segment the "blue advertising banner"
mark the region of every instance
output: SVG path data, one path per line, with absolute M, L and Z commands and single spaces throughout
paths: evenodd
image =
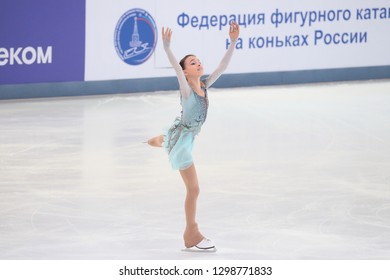
M 0 7 L 0 84 L 9 84 L 78 81 L 84 81 L 85 43 L 85 0 L 9 0 L 2 0 Z

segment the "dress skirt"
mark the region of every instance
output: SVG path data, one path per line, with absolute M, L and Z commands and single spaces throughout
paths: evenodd
M 195 136 L 199 133 L 201 127 L 190 127 L 184 124 L 178 116 L 172 125 L 169 129 L 165 131 L 164 136 L 163 146 L 166 150 L 168 154 L 171 165 L 174 170 L 184 170 L 188 168 L 193 164 L 192 151 L 194 143 Z

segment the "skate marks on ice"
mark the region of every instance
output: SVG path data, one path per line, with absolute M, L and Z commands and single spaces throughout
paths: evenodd
M 170 169 L 166 153 L 161 149 L 151 149 L 141 142 L 160 132 L 169 125 L 180 111 L 178 92 L 69 98 L 10 101 L 0 103 L 0 243 L 0 259 L 388 259 L 390 255 L 390 130 L 390 82 L 375 82 L 305 86 L 210 90 L 210 109 L 207 121 L 196 141 L 194 152 L 201 188 L 199 203 L 199 222 L 204 233 L 217 243 L 219 252 L 208 254 L 183 252 L 182 232 L 184 224 L 183 203 L 185 192 L 179 175 Z

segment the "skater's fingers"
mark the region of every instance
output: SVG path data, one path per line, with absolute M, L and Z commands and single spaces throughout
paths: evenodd
M 170 41 L 172 34 L 172 30 L 170 28 L 166 28 L 166 30 L 163 26 L 162 31 L 162 36 L 163 40 L 167 40 Z

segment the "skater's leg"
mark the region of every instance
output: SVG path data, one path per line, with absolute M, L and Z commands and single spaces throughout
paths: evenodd
M 199 231 L 198 226 L 196 222 L 196 209 L 197 199 L 199 195 L 200 190 L 196 170 L 193 163 L 189 168 L 180 171 L 180 173 L 186 186 L 186 191 L 185 208 L 186 224 L 186 228 L 183 236 L 184 238 L 185 246 L 188 248 L 196 245 L 203 240 L 204 237 L 202 235 Z
M 162 147 L 162 144 L 164 139 L 163 135 L 159 135 L 159 136 L 154 137 L 148 140 L 148 144 L 154 147 Z

